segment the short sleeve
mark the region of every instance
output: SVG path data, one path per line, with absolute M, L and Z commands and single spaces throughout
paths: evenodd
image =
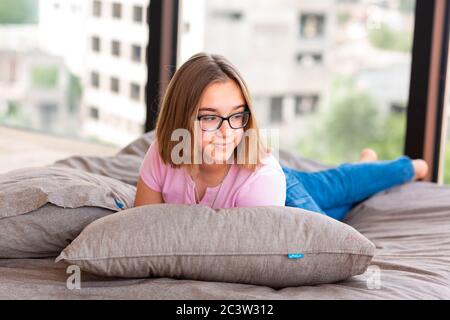
M 285 206 L 286 194 L 286 181 L 284 173 L 272 168 L 271 169 L 257 174 L 255 176 L 249 183 L 244 185 L 239 192 L 236 199 L 236 207 L 272 206 Z
M 163 164 L 158 152 L 157 144 L 155 140 L 150 146 L 145 155 L 140 167 L 139 172 L 141 178 L 147 186 L 157 192 L 161 192 L 162 188 L 162 178 Z

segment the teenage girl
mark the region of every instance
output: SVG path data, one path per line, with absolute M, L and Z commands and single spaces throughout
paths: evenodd
M 282 166 L 262 141 L 255 117 L 255 112 L 247 86 L 236 68 L 224 56 L 200 53 L 193 56 L 178 69 L 171 80 L 163 99 L 156 125 L 156 135 L 145 156 L 140 169 L 134 206 L 162 203 L 195 204 L 207 205 L 213 208 L 224 208 L 254 206 L 288 206 L 297 207 L 324 214 L 339 220 L 343 219 L 348 211 L 358 203 L 378 192 L 399 184 L 424 178 L 428 171 L 427 163 L 421 159 L 412 160 L 406 155 L 390 161 L 378 161 L 376 152 L 371 149 L 363 149 L 358 163 L 345 163 L 331 169 L 314 172 L 304 172 Z

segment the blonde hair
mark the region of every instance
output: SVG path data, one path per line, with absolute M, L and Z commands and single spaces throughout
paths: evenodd
M 171 158 L 171 152 L 174 146 L 180 142 L 171 140 L 172 133 L 175 129 L 184 128 L 190 133 L 192 138 L 194 135 L 194 125 L 201 96 L 207 86 L 212 83 L 223 82 L 231 79 L 240 87 L 247 106 L 251 114 L 248 122 L 244 128 L 244 135 L 239 144 L 245 143 L 242 149 L 244 151 L 243 160 L 238 163 L 238 167 L 254 170 L 261 165 L 261 160 L 270 150 L 261 140 L 258 126 L 254 114 L 252 100 L 248 89 L 242 77 L 238 71 L 225 57 L 215 54 L 209 54 L 201 52 L 192 56 L 176 71 L 168 86 L 162 101 L 156 124 L 156 137 L 158 144 L 158 150 L 163 162 L 174 167 L 186 166 L 188 170 L 192 172 L 198 170 L 193 158 L 194 152 L 192 145 L 189 164 L 175 164 Z M 245 142 L 246 137 L 245 133 L 248 129 L 253 129 L 255 141 L 251 144 Z M 234 161 L 237 157 L 238 145 L 234 151 Z

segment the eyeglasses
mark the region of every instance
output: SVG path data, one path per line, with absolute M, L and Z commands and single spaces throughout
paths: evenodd
M 233 114 L 227 117 L 222 117 L 218 115 L 202 115 L 197 117 L 200 123 L 200 127 L 202 131 L 207 131 L 209 132 L 218 130 L 221 126 L 224 120 L 228 121 L 229 126 L 234 129 L 239 129 L 245 127 L 250 117 L 250 111 L 245 111 Z

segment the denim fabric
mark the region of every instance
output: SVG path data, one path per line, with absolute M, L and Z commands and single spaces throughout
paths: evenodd
M 344 163 L 334 168 L 315 172 L 304 172 L 294 169 L 282 166 L 284 172 L 286 177 L 286 206 L 297 207 L 327 215 L 338 220 L 344 219 L 346 214 L 357 204 L 378 192 L 382 191 L 389 188 L 412 180 L 414 176 L 414 168 L 411 159 L 407 156 L 401 156 L 394 160 L 354 163 Z

